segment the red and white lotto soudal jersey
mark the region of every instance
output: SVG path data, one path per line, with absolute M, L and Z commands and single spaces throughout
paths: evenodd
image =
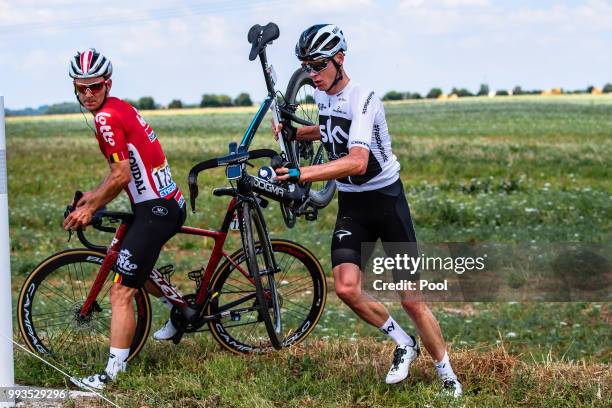
M 184 201 L 172 177 L 170 169 L 160 144 L 153 130 L 130 104 L 114 97 L 109 97 L 103 106 L 95 115 L 96 136 L 101 150 L 110 164 L 128 159 L 132 177 L 126 189 L 132 203 L 136 204 L 154 199 L 163 198 L 169 199 L 174 197 L 182 205 L 180 201 Z

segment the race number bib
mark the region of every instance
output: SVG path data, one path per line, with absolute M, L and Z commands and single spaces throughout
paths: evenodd
M 176 183 L 173 181 L 169 165 L 166 160 L 162 165 L 153 169 L 152 170 L 152 175 L 157 189 L 161 198 L 163 198 L 172 193 L 176 188 Z

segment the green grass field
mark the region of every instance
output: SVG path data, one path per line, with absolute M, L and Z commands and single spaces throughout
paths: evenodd
M 510 242 L 610 242 L 612 227 L 612 96 L 473 98 L 455 101 L 424 101 L 386 105 L 387 118 L 419 239 L 426 242 L 477 241 Z M 326 309 L 316 329 L 303 346 L 273 355 L 238 357 L 222 351 L 207 333 L 187 336 L 180 345 L 149 343 L 128 371 L 108 392 L 122 406 L 179 407 L 224 406 L 447 406 L 435 397 L 438 386 L 429 356 L 420 359 L 409 382 L 395 388 L 384 385 L 384 376 L 391 359 L 392 345 L 376 330 L 362 322 L 330 292 Z M 604 406 L 612 404 L 610 362 L 612 356 L 610 303 L 593 303 L 437 303 L 432 306 L 450 346 L 451 356 L 467 395 L 457 406 Z M 82 115 L 58 117 L 10 118 L 6 121 L 13 286 L 15 299 L 26 275 L 45 257 L 61 249 L 78 246 L 76 239 L 67 244 L 67 236 L 60 227 L 63 210 L 76 189 L 93 189 L 108 170 Z M 178 183 L 187 193 L 186 176 L 192 164 L 226 152 L 228 141 L 240 141 L 253 112 L 218 111 L 174 115 L 143 112 L 161 140 Z M 292 231 L 285 228 L 277 205 L 271 204 L 264 214 L 274 236 L 297 240 L 316 254 L 328 274 L 330 270 L 329 245 L 337 207 L 333 202 L 313 224 L 301 220 Z M 170 242 L 158 263 L 176 265 L 175 281 L 183 289 L 188 282 L 183 275 L 205 263 L 212 243 L 179 236 Z M 226 183 L 222 169 L 200 176 L 199 212 L 188 216 L 187 225 L 214 228 L 219 227 L 228 199 L 212 197 L 209 191 Z M 64 387 L 64 378 L 16 349 L 16 374 L 18 383 Z M 266 121 L 252 147 L 274 147 Z M 413 326 L 395 304 L 388 304 L 396 319 L 413 332 Z M 129 209 L 126 196 L 111 204 L 112 209 Z M 165 310 L 155 303 L 157 325 L 165 321 Z M 238 236 L 232 235 L 229 245 L 236 249 Z

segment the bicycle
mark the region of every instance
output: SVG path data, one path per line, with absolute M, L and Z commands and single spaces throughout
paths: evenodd
M 306 71 L 299 67 L 293 74 L 289 80 L 285 95 L 275 90 L 276 76 L 273 66 L 267 62 L 266 47 L 279 37 L 280 33 L 278 26 L 273 23 L 269 23 L 263 27 L 257 24 L 249 30 L 247 38 L 252 47 L 248 58 L 252 61 L 259 56 L 268 92 L 266 99 L 262 103 L 260 109 L 251 124 L 256 129 L 268 109 L 272 110 L 273 122 L 284 124 L 283 130 L 278 142 L 281 150 L 280 155 L 284 162 L 289 162 L 298 166 L 320 164 L 328 160 L 326 151 L 321 141 L 296 141 L 287 132 L 288 125 L 296 124 L 310 126 L 318 122 L 318 108 L 314 101 L 313 93 L 315 88 L 314 83 Z M 317 219 L 318 210 L 327 206 L 333 198 L 336 188 L 335 180 L 321 182 L 310 182 L 303 184 L 304 194 L 301 200 L 289 201 L 282 201 L 280 206 L 283 219 L 287 227 L 292 228 L 295 224 L 297 217 L 302 216 L 309 221 L 313 221 Z M 241 144 L 250 143 L 248 130 Z M 279 196 L 270 198 L 278 200 Z
M 179 331 L 172 341 L 179 343 L 184 333 L 199 331 L 206 324 L 217 342 L 230 351 L 239 353 L 261 352 L 297 344 L 310 334 L 319 319 L 325 304 L 327 289 L 324 273 L 316 257 L 301 245 L 287 240 L 270 240 L 261 210 L 267 203 L 265 195 L 282 203 L 294 217 L 304 205 L 320 205 L 324 203 L 307 204 L 311 198 L 309 186 L 278 185 L 247 174 L 246 167 L 248 160 L 266 157 L 279 163 L 289 157 L 299 158 L 299 144 L 290 142 L 281 147 L 281 156 L 269 149 L 247 150 L 266 111 L 274 101 L 275 94 L 265 55 L 265 49 L 274 25 L 268 24 L 252 47 L 258 51 L 270 93 L 249 126 L 240 146 L 230 142 L 229 155 L 202 162 L 192 168 L 189 175 L 190 200 L 193 211 L 198 193 L 197 178 L 199 171 L 226 165 L 226 175 L 230 182 L 237 181 L 236 187 L 214 189 L 214 196 L 232 196 L 220 230 L 213 231 L 183 226 L 179 233 L 213 238 L 215 242 L 207 267 L 188 273 L 196 287 L 195 293 L 183 296 L 167 280 L 173 268 L 154 268 L 148 280 L 173 303 L 171 319 Z M 25 281 L 19 296 L 17 314 L 20 330 L 31 351 L 59 356 L 64 359 L 84 364 L 88 370 L 93 356 L 101 362 L 107 351 L 110 313 L 107 295 L 113 280 L 109 279 L 123 237 L 133 216 L 128 213 L 102 211 L 96 213 L 91 225 L 98 230 L 115 234 L 111 246 L 107 248 L 88 241 L 82 229 L 77 231 L 78 239 L 88 249 L 71 249 L 54 254 L 36 267 Z M 137 326 L 128 361 L 132 360 L 144 346 L 151 327 L 151 306 L 147 292 L 140 288 L 134 299 Z M 223 248 L 234 215 L 238 218 L 243 249 L 228 255 Z M 286 118 L 307 123 L 284 104 L 276 110 Z M 294 263 L 304 268 L 306 274 L 291 272 Z
M 148 280 L 174 304 L 170 317 L 179 331 L 173 340 L 177 344 L 185 333 L 200 331 L 206 323 L 217 342 L 230 351 L 240 353 L 261 352 L 297 344 L 310 334 L 319 319 L 325 304 L 327 290 L 324 273 L 320 264 L 312 253 L 297 243 L 278 239 L 268 241 L 259 234 L 265 234 L 265 226 L 259 205 L 253 206 L 252 200 L 241 200 L 234 188 L 218 188 L 213 191 L 214 196 L 232 196 L 221 227 L 218 232 L 185 226 L 178 233 L 214 238 L 214 245 L 207 266 L 189 273 L 189 278 L 195 282 L 195 293 L 183 296 L 166 278 L 172 273 L 169 267 L 153 269 Z M 94 358 L 102 362 L 109 344 L 110 303 L 107 295 L 113 282 L 112 272 L 121 242 L 133 217 L 130 213 L 99 211 L 91 224 L 97 230 L 115 233 L 111 246 L 107 249 L 89 241 L 82 230 L 77 230 L 77 236 L 86 249 L 69 249 L 50 256 L 35 268 L 25 281 L 18 300 L 17 315 L 21 334 L 32 351 L 83 364 L 87 369 Z M 134 298 L 136 330 L 128 361 L 132 360 L 142 349 L 150 332 L 152 313 L 148 293 L 141 287 Z M 242 214 L 239 218 L 244 248 L 229 255 L 222 249 L 236 211 Z M 262 314 L 272 308 L 273 329 L 278 336 L 276 340 L 268 334 L 270 324 Z M 263 262 L 266 268 L 255 267 L 259 274 L 252 274 L 253 263 Z M 261 239 L 247 238 L 249 231 Z M 269 283 L 254 283 L 258 277 Z M 277 293 L 276 300 L 270 295 L 272 291 Z M 277 282 L 279 287 L 269 287 Z

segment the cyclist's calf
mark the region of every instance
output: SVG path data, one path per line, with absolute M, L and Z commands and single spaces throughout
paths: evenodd
M 134 315 L 134 308 L 133 299 L 137 290 L 122 285 L 118 283 L 114 283 L 110 290 L 111 314 L 111 334 L 110 343 L 111 347 L 121 348 L 122 349 L 129 348 L 135 331 L 136 323 Z
M 358 304 L 361 300 L 362 291 L 361 290 L 361 272 L 358 266 L 350 263 L 344 263 L 337 266 L 333 269 L 334 275 L 334 282 L 336 295 L 347 305 L 352 308 Z
M 110 302 L 112 306 L 114 311 L 115 307 L 123 308 L 132 305 L 134 295 L 137 291 L 137 289 L 132 288 L 122 285 L 118 283 L 114 283 L 110 290 Z

